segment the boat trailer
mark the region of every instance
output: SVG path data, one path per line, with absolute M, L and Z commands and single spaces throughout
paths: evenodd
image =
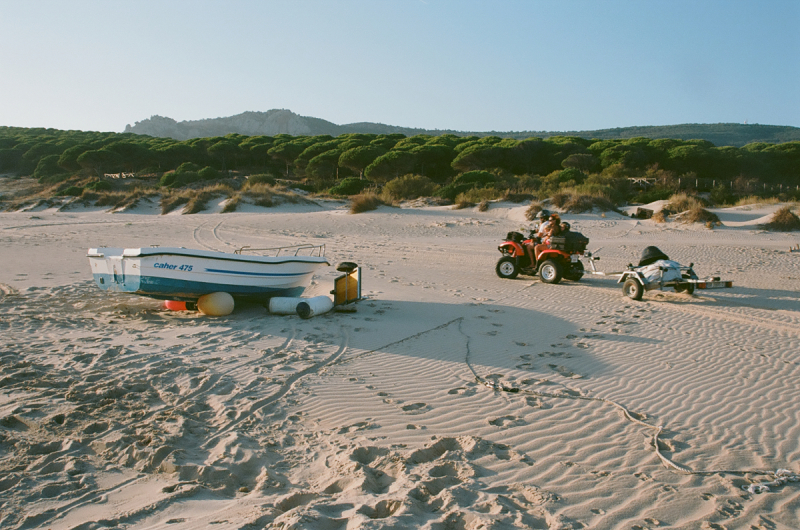
M 718 277 L 710 277 L 702 279 L 697 276 L 693 269 L 694 264 L 690 263 L 688 267 L 680 266 L 680 278 L 669 279 L 665 280 L 664 273 L 668 271 L 674 271 L 676 267 L 669 267 L 659 266 L 657 278 L 647 278 L 643 272 L 644 267 L 636 267 L 632 264 L 628 265 L 626 270 L 617 272 L 605 272 L 597 270 L 594 262 L 599 261 L 600 257 L 593 255 L 601 249 L 597 249 L 593 252 L 586 251 L 583 256 L 588 262 L 590 269 L 583 273 L 599 276 L 613 277 L 617 278 L 617 283 L 622 285 L 623 294 L 633 300 L 641 300 L 644 292 L 658 289 L 671 288 L 680 293 L 692 294 L 697 289 L 708 289 L 731 288 L 734 282 L 728 280 L 722 280 Z

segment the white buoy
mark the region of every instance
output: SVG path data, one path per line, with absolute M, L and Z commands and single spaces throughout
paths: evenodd
M 329 311 L 333 308 L 333 301 L 330 297 L 323 295 L 320 296 L 303 299 L 304 300 L 296 305 L 296 311 L 299 316 L 304 319 L 310 318 L 316 315 L 323 314 Z
M 299 297 L 272 297 L 269 301 L 269 305 L 268 309 L 270 313 L 281 315 L 290 315 L 297 314 L 297 305 L 306 299 Z
M 234 309 L 234 299 L 229 293 L 223 292 L 215 292 L 200 297 L 197 302 L 197 309 L 206 316 L 225 316 L 231 314 Z

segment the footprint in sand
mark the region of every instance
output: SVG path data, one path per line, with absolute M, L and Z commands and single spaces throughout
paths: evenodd
M 476 394 L 476 389 L 472 388 L 458 387 L 448 391 L 448 394 L 453 395 L 459 395 L 470 396 Z
M 414 403 L 412 404 L 404 405 L 402 408 L 403 412 L 410 413 L 420 413 L 431 409 L 426 403 Z
M 501 417 L 497 418 L 488 421 L 489 424 L 498 427 L 507 427 L 523 425 L 525 424 L 525 421 L 521 419 L 511 415 Z
M 560 375 L 567 378 L 575 379 L 579 379 L 584 377 L 571 371 L 566 367 L 560 365 L 548 364 L 549 368 Z
M 552 407 L 551 405 L 544 403 L 541 399 L 537 397 L 533 397 L 529 396 L 530 397 L 526 397 L 526 404 L 531 407 L 536 408 L 543 409 Z
M 340 428 L 337 432 L 337 434 L 344 434 L 361 431 L 372 429 L 376 428 L 378 426 L 367 421 L 359 422 L 354 424 Z

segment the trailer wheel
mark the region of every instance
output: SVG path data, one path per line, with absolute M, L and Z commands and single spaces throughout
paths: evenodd
M 628 297 L 632 299 L 637 301 L 641 300 L 644 292 L 644 287 L 640 282 L 633 278 L 629 278 L 624 282 L 623 287 L 623 294 Z
M 513 279 L 517 277 L 519 273 L 519 267 L 518 269 L 516 258 L 505 256 L 498 261 L 496 267 L 496 273 L 500 278 L 507 279 Z
M 545 283 L 555 284 L 559 283 L 562 278 L 562 268 L 560 264 L 553 260 L 546 260 L 541 265 L 538 272 L 541 281 Z
M 568 271 L 564 272 L 564 278 L 573 281 L 579 281 L 584 274 L 584 268 L 582 262 L 578 261 L 577 263 L 572 264 Z
M 675 291 L 679 293 L 685 292 L 690 295 L 694 293 L 695 287 L 694 283 L 690 283 L 685 285 L 675 285 Z M 682 275 L 683 279 L 693 279 L 691 275 L 685 273 Z

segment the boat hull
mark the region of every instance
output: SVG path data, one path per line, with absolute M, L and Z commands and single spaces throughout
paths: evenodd
M 329 264 L 326 258 L 315 256 L 301 256 L 279 257 L 251 256 L 177 248 L 134 249 L 108 248 L 89 249 L 89 258 L 94 280 L 100 289 L 113 292 L 131 293 L 158 299 L 193 301 L 206 294 L 217 292 L 227 292 L 237 299 L 265 302 L 274 296 L 299 296 L 309 284 L 315 271 L 321 266 Z

